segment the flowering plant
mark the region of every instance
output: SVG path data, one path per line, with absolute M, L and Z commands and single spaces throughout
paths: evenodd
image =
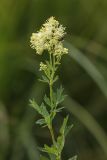
M 41 115 L 41 119 L 37 120 L 37 124 L 41 125 L 43 127 L 48 127 L 49 130 L 52 138 L 52 144 L 53 145 L 49 146 L 45 144 L 43 148 L 41 148 L 41 151 L 46 153 L 48 154 L 48 158 L 43 156 L 40 157 L 40 160 L 49 160 L 47 159 L 54 160 L 61 160 L 61 155 L 65 142 L 65 138 L 68 133 L 72 127 L 73 125 L 68 126 L 67 124 L 68 120 L 68 116 L 65 117 L 59 131 L 59 135 L 56 137 L 54 132 L 53 125 L 53 121 L 57 113 L 62 111 L 63 107 L 59 107 L 59 104 L 65 99 L 66 95 L 63 94 L 63 89 L 61 85 L 56 91 L 53 89 L 54 83 L 58 80 L 58 76 L 56 72 L 61 62 L 61 59 L 64 54 L 68 54 L 68 49 L 63 47 L 63 39 L 66 33 L 65 32 L 65 28 L 61 25 L 59 23 L 54 17 L 50 17 L 37 33 L 32 33 L 31 40 L 30 39 L 31 45 L 31 47 L 36 50 L 37 55 L 42 55 L 44 50 L 48 51 L 48 60 L 44 60 L 46 61 L 40 63 L 40 71 L 42 71 L 42 77 L 40 81 L 48 84 L 49 86 L 49 95 L 44 95 L 44 100 L 40 106 L 37 104 L 35 100 L 30 100 L 30 105 Z M 75 157 L 68 159 L 71 160 L 76 160 L 76 156 L 73 156 Z

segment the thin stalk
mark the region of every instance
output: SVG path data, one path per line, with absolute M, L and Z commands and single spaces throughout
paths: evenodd
M 52 141 L 54 145 L 56 144 L 55 139 L 54 132 L 52 126 L 52 125 L 51 123 L 49 130 L 50 130 L 51 138 L 52 136 Z
M 49 84 L 50 96 L 51 108 L 52 113 L 54 108 L 53 99 L 53 80 L 55 72 L 55 58 L 54 54 L 53 57 L 50 53 L 50 63 L 52 68 L 51 73 Z M 56 144 L 57 146 L 55 139 L 53 128 L 52 123 L 52 121 L 49 127 L 50 132 L 52 139 L 53 145 L 57 147 Z M 56 156 L 56 160 L 61 160 L 61 154 L 59 154 Z
M 52 78 L 53 71 L 52 72 L 50 77 L 49 86 L 50 94 L 51 108 L 53 108 L 53 87 L 52 89 L 53 85 L 53 76 Z M 53 143 L 55 145 L 56 142 L 55 141 L 54 130 L 53 132 L 52 121 L 49 128 L 50 131 Z M 52 67 L 53 70 L 53 68 L 53 66 L 51 54 L 50 55 L 50 63 Z
M 50 60 L 51 68 L 52 70 L 50 74 L 51 74 L 50 77 L 49 84 L 50 94 L 51 108 L 53 108 L 53 89 L 52 91 L 53 83 L 53 65 L 52 60 L 53 62 L 52 55 L 50 53 Z
M 59 156 L 55 158 L 57 159 L 55 160 L 61 160 L 61 157 Z
M 53 109 L 53 95 L 52 86 L 51 81 L 49 85 L 50 91 L 50 96 L 51 106 Z

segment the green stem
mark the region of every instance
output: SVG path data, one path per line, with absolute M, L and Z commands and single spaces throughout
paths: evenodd
M 53 108 L 53 93 L 52 89 L 53 81 L 53 75 L 52 77 L 53 71 L 53 66 L 52 59 L 52 55 L 50 53 L 50 62 L 52 69 L 49 82 L 50 94 L 51 107 Z
M 53 98 L 53 80 L 55 72 L 55 56 L 52 54 L 50 54 L 50 64 L 52 68 L 50 78 L 49 84 L 50 94 L 51 110 L 52 113 L 54 109 Z M 52 120 L 51 123 L 49 127 L 50 132 L 52 139 L 53 145 L 56 146 L 57 146 L 55 139 L 53 128 L 52 124 Z M 61 154 L 59 154 L 56 156 L 56 160 L 61 160 Z
M 56 160 L 61 160 L 61 156 L 60 155 L 56 157 Z
M 53 87 L 52 89 L 53 85 L 53 71 L 52 72 L 50 78 L 49 84 L 50 94 L 51 107 L 51 111 L 53 107 Z M 52 121 L 49 128 L 50 131 L 53 143 L 55 145 L 56 142 L 55 141 L 54 130 L 53 132 Z M 52 56 L 50 53 L 50 63 L 52 67 L 52 69 L 53 69 Z
M 56 160 L 61 160 L 61 153 L 58 152 L 57 157 L 56 155 Z
M 51 81 L 50 79 L 49 89 L 50 87 L 50 96 L 51 106 L 53 109 L 53 94 Z
M 55 145 L 56 144 L 55 140 L 54 131 L 53 133 L 52 123 L 49 129 L 51 134 L 53 144 Z

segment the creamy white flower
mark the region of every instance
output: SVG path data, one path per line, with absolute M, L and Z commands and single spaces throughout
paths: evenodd
M 60 57 L 64 54 L 67 54 L 68 53 L 68 49 L 63 47 L 63 45 L 60 41 L 55 47 L 55 50 L 54 55 L 58 57 Z
M 62 55 L 69 52 L 68 51 L 67 49 L 63 47 L 62 40 L 65 34 L 66 34 L 65 32 L 65 28 L 61 25 L 59 23 L 54 17 L 49 18 L 46 22 L 47 23 L 44 23 L 39 32 L 35 33 L 32 33 L 31 40 L 30 39 L 31 45 L 31 47 L 36 50 L 36 53 L 40 55 L 42 54 L 44 50 L 48 50 L 50 54 L 52 53 L 56 55 L 57 57 L 57 54 L 61 56 Z
M 35 48 L 38 55 L 39 53 L 41 55 L 44 49 L 44 37 L 43 33 L 39 32 L 37 33 L 32 33 L 31 40 L 30 39 L 31 44 L 31 46 L 34 50 Z
M 66 34 L 65 29 L 61 24 L 57 29 L 56 31 L 55 29 L 54 36 L 57 40 L 61 40 L 64 36 Z
M 45 71 L 47 69 L 47 65 L 42 62 L 40 62 L 40 69 L 38 70 L 43 71 Z

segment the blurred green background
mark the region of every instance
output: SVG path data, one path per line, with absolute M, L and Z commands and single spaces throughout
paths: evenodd
M 35 98 L 40 103 L 47 88 L 47 86 L 37 81 L 40 74 L 38 71 L 39 67 L 40 57 L 35 55 L 35 51 L 31 49 L 29 40 L 32 32 L 36 32 L 44 21 L 51 16 L 55 16 L 66 28 L 67 33 L 65 46 L 69 48 L 69 56 L 65 56 L 62 60 L 62 64 L 59 71 L 60 81 L 65 89 L 65 91 L 68 95 L 63 105 L 67 108 L 57 117 L 54 126 L 57 131 L 62 120 L 65 114 L 69 113 L 71 123 L 74 123 L 74 128 L 67 138 L 65 147 L 63 153 L 63 160 L 66 160 L 70 157 L 76 154 L 78 155 L 78 160 L 107 160 L 107 0 L 61 0 L 0 0 L 0 160 L 39 160 L 39 154 L 37 146 L 43 146 L 44 143 L 50 143 L 50 136 L 47 130 L 41 128 L 35 124 L 36 119 L 38 119 L 38 115 L 36 113 L 29 105 L 29 98 Z

